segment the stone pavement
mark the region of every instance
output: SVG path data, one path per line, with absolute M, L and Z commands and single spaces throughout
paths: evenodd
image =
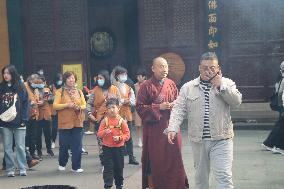
M 238 189 L 284 189 L 284 156 L 273 154 L 270 152 L 262 151 L 260 145 L 267 135 L 269 131 L 251 130 L 238 130 L 234 133 L 236 134 L 234 141 L 234 157 L 233 172 L 235 188 Z M 75 186 L 79 189 L 103 189 L 103 183 L 100 163 L 99 163 L 95 135 L 87 135 L 84 139 L 85 148 L 89 151 L 89 155 L 82 156 L 82 167 L 85 171 L 80 174 L 70 172 L 70 163 L 69 163 L 65 172 L 61 172 L 57 171 L 57 160 L 58 148 L 55 149 L 55 157 L 44 156 L 44 160 L 39 165 L 28 171 L 28 176 L 24 177 L 17 176 L 13 178 L 7 178 L 4 171 L 0 172 L 0 189 L 17 189 L 29 186 L 39 185 L 58 184 Z M 128 158 L 125 158 L 125 167 L 124 171 L 125 181 L 125 189 L 141 189 L 141 166 L 135 166 L 127 164 Z M 194 188 L 194 174 L 192 157 L 190 145 L 186 136 L 187 131 L 183 131 L 183 157 L 185 166 L 189 179 L 191 188 Z M 139 160 L 141 156 L 141 149 L 135 146 L 135 154 Z M 211 189 L 216 188 L 215 185 L 214 178 L 211 178 Z M 0 157 L 3 157 L 2 144 L 0 150 Z M 136 145 L 136 140 L 133 141 Z

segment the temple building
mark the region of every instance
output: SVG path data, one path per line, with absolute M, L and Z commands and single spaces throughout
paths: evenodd
M 129 75 L 133 77 L 137 69 L 142 66 L 148 69 L 150 74 L 150 66 L 154 57 L 163 56 L 168 60 L 170 68 L 170 77 L 174 79 L 179 86 L 184 83 L 198 76 L 198 68 L 200 55 L 207 51 L 217 52 L 223 75 L 234 80 L 243 94 L 244 102 L 266 102 L 273 92 L 274 84 L 279 73 L 279 65 L 284 59 L 284 5 L 283 0 L 179 0 L 0 0 L 0 67 L 10 63 L 16 65 L 20 73 L 26 76 L 41 68 L 45 71 L 47 78 L 50 82 L 56 73 L 64 71 L 64 66 L 79 65 L 82 72 L 82 80 L 85 84 L 90 82 L 94 74 L 103 69 L 111 70 L 115 65 L 124 65 L 129 71 Z

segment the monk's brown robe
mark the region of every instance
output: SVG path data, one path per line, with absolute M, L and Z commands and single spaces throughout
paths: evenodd
M 158 80 L 153 77 L 143 83 L 138 93 L 136 107 L 137 112 L 142 119 L 143 131 L 142 169 L 142 189 L 148 188 L 148 175 L 150 171 L 153 179 L 153 184 L 155 189 L 184 189 L 188 187 L 188 183 L 182 160 L 181 149 L 181 134 L 179 133 L 174 141 L 174 145 L 168 143 L 167 136 L 162 133 L 168 126 L 170 115 L 170 110 L 160 110 L 158 105 L 164 102 L 172 102 L 177 98 L 178 92 L 177 88 L 174 82 L 169 79 L 165 79 L 163 85 L 160 84 Z

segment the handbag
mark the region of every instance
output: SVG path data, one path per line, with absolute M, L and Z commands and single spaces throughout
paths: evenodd
M 15 94 L 14 97 L 13 105 L 10 107 L 4 112 L 0 115 L 0 120 L 4 121 L 5 122 L 9 122 L 13 121 L 16 117 L 17 115 L 16 104 L 17 98 L 17 94 Z
M 270 102 L 270 106 L 271 110 L 280 112 L 282 110 L 282 106 L 280 105 L 279 107 L 278 98 L 279 90 L 281 83 L 280 81 L 279 84 L 277 92 L 272 96 L 271 95 Z
M 282 107 L 278 105 L 278 92 L 274 94 L 270 99 L 270 106 L 271 110 L 280 112 L 281 108 Z

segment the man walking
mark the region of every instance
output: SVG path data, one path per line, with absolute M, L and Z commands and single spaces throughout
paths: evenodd
M 152 70 L 154 75 L 150 79 L 145 81 L 140 87 L 137 98 L 136 107 L 137 112 L 142 119 L 143 131 L 142 163 L 142 188 L 157 189 L 184 189 L 188 187 L 187 178 L 184 169 L 181 153 L 181 137 L 180 132 L 177 131 L 178 135 L 177 140 L 175 145 L 170 145 L 167 141 L 167 137 L 162 133 L 167 127 L 173 102 L 176 98 L 178 93 L 175 83 L 171 80 L 167 78 L 168 72 L 168 65 L 166 60 L 162 57 L 158 57 L 153 60 Z
M 192 147 L 193 152 L 194 166 L 196 170 L 195 179 L 196 189 L 209 189 L 209 175 L 210 169 L 212 170 L 217 182 L 217 189 L 233 189 L 232 174 L 233 148 L 233 126 L 230 114 L 230 107 L 241 105 L 242 96 L 236 87 L 236 84 L 231 80 L 222 76 L 221 70 L 218 63 L 218 59 L 215 53 L 208 52 L 202 55 L 199 67 L 200 76 L 197 78 L 183 85 L 183 86 L 173 108 L 170 118 L 168 130 L 168 141 L 172 144 L 174 143 L 173 139 L 174 139 L 184 118 L 188 118 L 188 132 Z

